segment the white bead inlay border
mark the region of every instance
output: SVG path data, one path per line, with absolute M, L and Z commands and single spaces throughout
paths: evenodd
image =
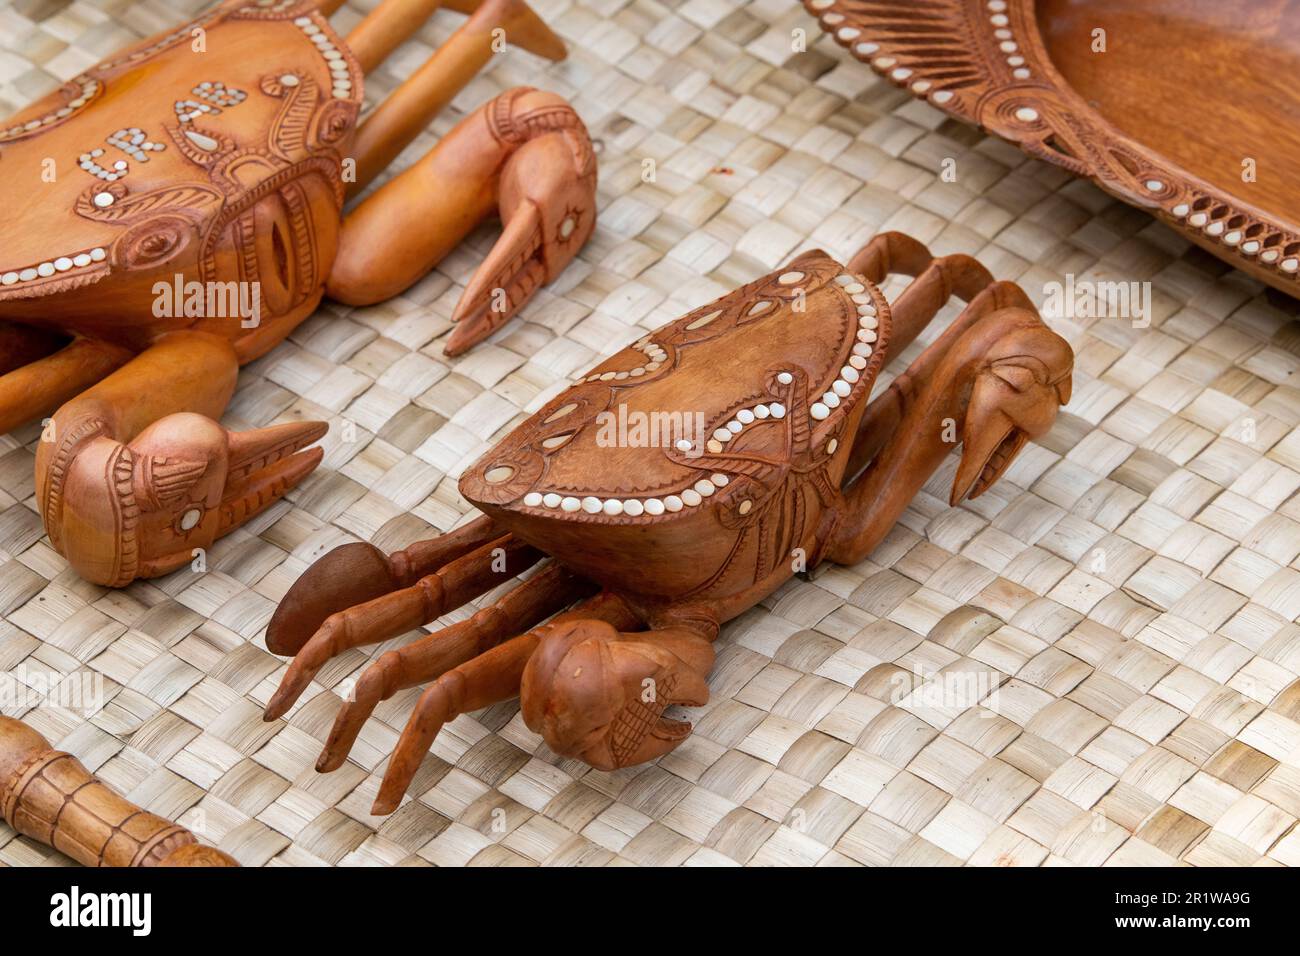
M 668 513 L 681 512 L 684 508 L 695 507 L 731 482 L 728 475 L 715 473 L 707 478 L 702 478 L 675 494 L 648 498 L 602 498 L 590 495 L 581 497 L 550 492 L 530 492 L 522 498 L 525 506 L 571 513 L 582 511 L 588 514 L 602 514 L 613 517 L 625 514 L 632 517 L 647 515 L 653 517 Z
M 842 25 L 846 17 L 835 8 L 838 0 L 808 0 L 808 6 L 820 20 L 826 30 L 864 59 L 869 58 L 872 66 L 898 83 L 906 83 L 916 72 L 911 68 L 897 65 L 897 57 L 889 55 L 875 57 L 881 51 L 878 43 L 861 39 L 861 28 Z M 1010 22 L 1007 0 L 987 0 L 988 28 L 1014 79 L 1025 82 L 1034 75 L 1027 64 Z M 918 79 L 910 84 L 911 92 L 921 96 L 927 96 L 934 104 L 943 105 L 952 100 L 954 92 L 946 89 L 934 89 L 934 80 Z M 1036 121 L 1036 117 L 1026 122 Z
M 0 130 L 0 142 L 33 132 L 44 126 L 48 126 L 67 117 L 85 105 L 100 92 L 102 86 L 99 81 L 80 76 L 76 81 L 81 84 L 81 93 L 63 106 L 35 119 Z
M 532 491 L 523 496 L 523 504 L 528 507 L 572 513 L 580 511 L 593 515 L 657 516 L 697 506 L 731 481 L 725 473 L 714 473 L 673 494 L 649 498 L 608 498 L 568 495 L 553 491 Z M 842 271 L 833 280 L 851 300 L 857 315 L 857 329 L 848 362 L 819 399 L 810 403 L 809 414 L 814 424 L 825 419 L 850 396 L 860 382 L 878 336 L 879 318 L 864 278 Z M 717 427 L 706 441 L 706 450 L 711 454 L 718 454 L 749 426 L 769 419 L 782 420 L 788 411 L 780 401 L 771 401 L 740 409 L 728 420 Z M 579 384 L 601 381 L 620 381 L 658 369 L 668 357 L 665 349 L 648 336 L 631 346 L 649 356 L 650 361 L 634 370 L 593 374 L 581 379 Z M 804 272 L 788 271 L 779 275 L 777 280 L 780 285 L 792 285 L 804 279 Z M 678 452 L 689 453 L 697 446 L 683 437 L 674 444 Z M 795 377 L 788 371 L 779 371 L 776 377 L 780 385 L 792 385 Z M 752 507 L 752 500 L 746 499 L 740 503 L 740 514 L 747 514 Z M 828 446 L 828 453 L 834 453 L 839 442 L 833 440 Z M 700 318 L 710 320 L 720 314 L 719 310 Z
M 1164 206 L 1164 210 L 1191 230 L 1199 231 L 1233 249 L 1242 257 L 1272 268 L 1289 277 L 1300 276 L 1300 250 L 1286 252 L 1297 244 L 1297 236 L 1278 228 L 1277 224 L 1250 218 L 1229 201 L 1211 195 L 1200 197 L 1200 201 L 1210 200 L 1207 210 L 1193 212 L 1189 200 L 1180 200 Z M 881 45 L 862 37 L 860 28 L 844 25 L 845 16 L 836 9 L 839 0 L 807 0 L 807 4 L 826 30 L 879 71 L 897 82 L 906 83 L 915 71 L 897 65 L 896 56 L 881 54 Z M 987 0 L 983 5 L 991 37 L 1015 80 L 1028 82 L 1033 75 L 1012 27 L 1008 0 Z M 911 91 L 938 106 L 948 105 L 956 95 L 954 91 L 935 87 L 937 80 L 917 79 L 909 85 Z M 1153 176 L 1137 181 L 1147 194 L 1163 194 L 1178 177 L 1170 179 Z M 1018 122 L 1035 127 L 1042 119 L 1037 109 L 1023 105 L 1012 113 Z M 1243 216 L 1246 221 L 1239 226 L 1230 226 L 1229 221 Z M 1216 216 L 1209 210 L 1222 207 L 1223 212 Z M 1248 238 L 1245 231 L 1258 230 Z M 1161 170 L 1154 167 L 1150 172 L 1159 174 Z
M 353 84 L 351 74 L 346 59 L 343 54 L 315 21 L 310 16 L 302 16 L 294 19 L 293 23 L 312 41 L 325 61 L 331 73 L 332 81 L 332 95 L 338 99 L 350 99 L 353 95 Z
M 1209 237 L 1219 239 L 1227 246 L 1236 248 L 1242 256 L 1248 258 L 1258 256 L 1258 261 L 1289 275 L 1300 273 L 1300 255 L 1283 255 L 1287 242 L 1264 249 L 1264 241 L 1275 236 L 1285 241 L 1285 237 L 1275 233 L 1262 232 L 1249 239 L 1245 239 L 1246 222 L 1229 230 L 1228 225 L 1230 220 L 1237 218 L 1240 214 L 1229 205 L 1212 200 L 1205 208 L 1193 212 L 1191 203 L 1184 199 L 1166 209 L 1173 218 L 1183 221 L 1186 228 L 1203 231 Z M 1213 209 L 1217 206 L 1224 210 L 1222 215 L 1214 216 Z
M 93 264 L 106 261 L 106 250 L 102 247 L 96 247 L 91 249 L 69 255 L 56 257 L 22 269 L 7 271 L 0 275 L 0 287 L 4 288 L 88 267 Z
M 632 348 L 642 352 L 647 356 L 648 361 L 633 369 L 592 374 L 583 379 L 584 382 L 609 381 L 623 381 L 633 378 L 638 378 L 659 369 L 667 359 L 667 352 L 657 343 L 646 337 L 634 344 Z

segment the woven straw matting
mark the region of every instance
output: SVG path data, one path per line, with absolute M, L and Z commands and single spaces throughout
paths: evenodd
M 46 707 L 21 715 L 138 803 L 193 827 L 246 864 L 1284 864 L 1300 862 L 1300 522 L 1299 339 L 1292 306 L 1086 183 L 943 117 L 849 59 L 791 0 L 542 0 L 536 6 L 571 46 L 569 61 L 547 67 L 524 53 L 501 56 L 401 159 L 417 157 L 466 112 L 509 85 L 538 84 L 570 97 L 601 146 L 600 228 L 577 262 L 497 339 L 450 363 L 440 352 L 451 309 L 496 232 L 488 227 L 404 296 L 367 310 L 327 305 L 270 355 L 247 368 L 225 424 L 248 428 L 292 415 L 331 420 L 324 465 L 291 498 L 215 548 L 208 568 L 109 592 L 79 580 L 44 540 L 32 493 L 34 428 L 0 439 L 0 667 L 20 677 L 91 669 L 105 675 L 108 704 L 89 716 Z M 386 758 L 419 691 L 381 705 L 343 770 L 320 776 L 312 767 L 341 688 L 389 644 L 337 660 L 289 719 L 265 725 L 259 713 L 284 668 L 261 639 L 278 597 L 316 556 L 357 537 L 391 549 L 449 528 L 466 512 L 455 478 L 492 441 L 602 355 L 811 246 L 845 258 L 880 229 L 905 229 L 941 252 L 967 251 L 1038 299 L 1061 277 L 1150 280 L 1155 301 L 1149 329 L 1122 319 L 1049 319 L 1077 349 L 1074 398 L 1048 438 L 1027 450 L 990 494 L 952 510 L 944 504 L 953 466 L 942 469 L 870 560 L 790 585 L 727 626 L 694 736 L 659 763 L 608 775 L 556 757 L 523 724 L 514 701 L 456 721 L 438 739 L 404 807 L 386 819 L 367 815 Z M 182 21 L 198 4 L 20 0 L 0 13 L 0 102 L 16 108 L 134 38 Z M 419 64 L 460 19 L 442 12 L 370 82 L 371 101 Z M 997 688 L 975 706 L 910 690 L 918 675 Z M 29 865 L 63 857 L 0 829 L 0 862 Z M 334 16 L 345 31 L 373 3 L 365 0 Z M 792 54 L 792 30 L 806 31 L 810 52 Z M 956 159 L 957 182 L 939 178 L 944 158 Z

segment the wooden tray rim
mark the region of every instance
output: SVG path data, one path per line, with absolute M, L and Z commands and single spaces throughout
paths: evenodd
M 910 0 L 871 3 L 872 8 L 893 7 L 888 14 L 874 13 L 849 0 L 801 0 L 805 8 L 837 42 L 884 77 L 941 110 L 1016 145 L 1029 154 L 1069 170 L 1128 203 L 1144 208 L 1211 253 L 1292 296 L 1300 295 L 1300 229 L 1238 197 L 1227 194 L 1118 130 L 1071 88 L 1050 59 L 1033 14 L 1033 0 L 946 0 L 916 8 Z M 936 6 L 951 7 L 949 42 L 966 42 L 978 66 L 978 75 L 961 76 L 937 63 L 924 61 L 891 40 L 888 26 L 912 21 L 934 27 Z

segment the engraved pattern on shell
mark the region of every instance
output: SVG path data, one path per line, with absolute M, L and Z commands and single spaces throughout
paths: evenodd
M 759 517 L 754 501 L 767 497 L 785 472 L 825 458 L 829 438 L 839 434 L 843 420 L 866 398 L 879 367 L 879 343 L 888 333 L 888 306 L 881 292 L 860 277 L 849 275 L 825 253 L 809 252 L 788 265 L 644 337 L 579 378 L 466 472 L 460 490 L 473 501 L 575 522 L 634 523 L 665 521 L 696 508 L 715 507 L 742 520 Z M 514 471 L 502 481 L 505 466 Z
M 225 274 L 238 263 L 230 256 L 214 270 L 211 241 L 238 207 L 249 208 L 271 180 L 287 195 L 295 247 L 303 237 L 296 209 L 305 194 L 289 181 L 300 175 L 314 180 L 309 195 L 318 195 L 321 177 L 337 211 L 343 203 L 339 150 L 346 149 L 362 99 L 362 72 L 326 19 L 304 2 L 226 6 L 88 70 L 86 84 L 93 82 L 93 97 L 78 93 L 74 128 L 60 120 L 0 144 L 6 164 L 23 165 L 48 155 L 81 168 L 51 184 L 38 197 L 11 190 L 1 197 L 15 218 L 32 226 L 12 236 L 0 258 L 0 300 L 70 294 L 62 304 L 70 330 L 103 335 L 104 321 L 98 298 L 115 290 L 114 273 L 166 264 L 193 281 L 257 278 Z M 338 222 L 322 223 L 317 202 L 315 224 L 323 234 L 307 237 L 313 248 L 293 250 L 312 274 L 295 276 L 292 308 L 299 308 L 319 293 Z M 143 234 L 122 227 L 175 213 L 189 221 L 187 240 L 180 245 L 178 223 L 161 219 Z M 175 104 L 188 99 L 211 107 L 200 120 L 179 122 Z M 247 56 L 250 43 L 276 41 L 277 57 L 271 64 Z M 199 66 L 189 49 L 190 28 L 203 26 L 207 50 Z M 152 297 L 121 311 L 128 326 L 133 315 L 151 315 Z M 273 92 L 262 81 L 268 76 L 293 78 Z M 111 112 L 115 119 L 102 130 L 92 121 Z M 262 314 L 265 323 L 279 317 L 270 309 Z M 149 83 L 135 82 L 147 70 Z M 96 282 L 101 289 L 81 291 Z

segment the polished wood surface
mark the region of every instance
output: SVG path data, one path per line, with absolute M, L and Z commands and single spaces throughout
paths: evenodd
M 1037 18 L 1050 60 L 1073 89 L 1120 131 L 1159 150 L 1179 167 L 1261 210 L 1297 211 L 1300 200 L 1300 98 L 1293 79 L 1300 64 L 1300 3 L 1293 0 L 1256 0 L 1234 3 L 1206 0 L 1037 0 Z M 1255 159 L 1259 176 L 1254 182 L 1243 182 L 1243 159 Z M 1106 32 L 1106 52 L 1093 52 L 1093 31 L 1100 28 Z
M 82 576 L 99 585 L 120 586 L 201 560 L 214 542 L 275 503 L 319 463 L 323 423 L 301 422 L 237 436 L 216 424 L 232 395 L 239 366 L 268 352 L 316 309 L 326 292 L 350 304 L 369 304 L 398 294 L 423 277 L 485 217 L 498 213 L 506 228 L 457 307 L 448 353 L 461 353 L 499 329 L 571 261 L 595 227 L 595 157 L 584 124 L 560 97 L 526 88 L 512 89 L 474 112 L 421 161 L 344 213 L 344 204 L 390 162 L 507 41 L 556 59 L 565 47 L 522 0 L 454 0 L 446 5 L 469 16 L 445 46 L 358 125 L 365 69 L 373 68 L 441 5 L 435 0 L 384 0 L 353 31 L 360 55 L 352 53 L 313 0 L 227 0 L 187 24 L 116 53 L 0 127 L 4 169 L 0 199 L 9 228 L 0 258 L 0 432 L 48 416 L 37 453 L 38 504 L 52 543 Z M 49 156 L 64 164 L 53 181 L 40 177 Z
M 1300 289 L 1300 191 L 1297 187 L 1300 105 L 1290 80 L 1300 62 L 1300 0 L 878 0 L 803 0 L 805 7 L 838 42 L 890 80 L 954 116 L 976 124 L 1154 214 L 1184 236 L 1235 267 L 1294 297 Z
M 854 565 L 869 554 L 959 442 L 962 450 L 949 495 L 952 503 L 984 493 L 1029 441 L 1046 433 L 1070 395 L 1073 358 L 1069 344 L 1043 325 L 1026 294 L 962 254 L 935 258 L 911 237 L 889 232 L 876 238 L 845 267 L 817 250 L 647 335 L 579 377 L 462 473 L 459 490 L 486 515 L 443 538 L 391 558 L 369 545 L 350 545 L 325 555 L 291 588 L 268 628 L 267 647 L 295 654 L 265 712 L 269 721 L 288 714 L 333 656 L 400 636 L 535 567 L 512 591 L 458 623 L 384 654 L 366 668 L 340 709 L 316 767 L 326 772 L 340 767 L 375 707 L 403 690 L 427 684 L 390 759 L 372 812 L 394 811 L 441 728 L 457 716 L 518 695 L 525 723 L 555 752 L 610 771 L 668 754 L 689 735 L 691 724 L 665 713 L 670 706 L 704 704 L 719 627 L 823 560 Z M 924 329 L 955 294 L 967 307 L 879 397 L 868 400 L 880 368 Z M 879 287 L 894 272 L 916 278 L 891 304 Z M 656 419 L 677 424 L 654 437 L 619 428 Z

